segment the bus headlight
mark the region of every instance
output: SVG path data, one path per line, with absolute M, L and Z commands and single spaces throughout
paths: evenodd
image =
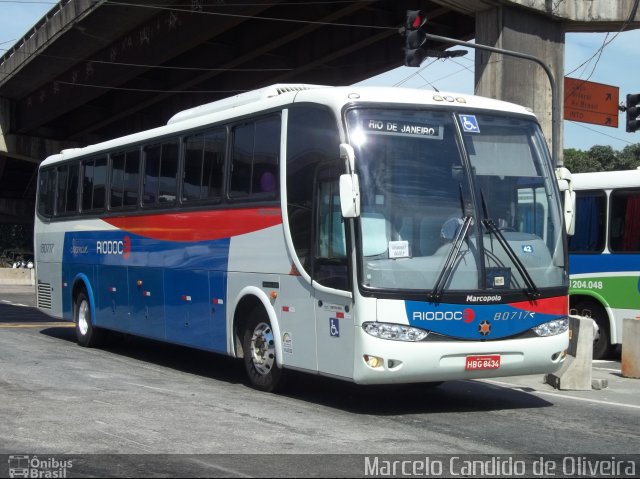
M 563 333 L 567 331 L 569 326 L 569 318 L 563 318 L 547 322 L 532 328 L 533 331 L 540 336 L 545 337 L 556 335 Z
M 429 332 L 424 330 L 403 325 L 374 322 L 367 322 L 362 325 L 365 332 L 377 338 L 401 341 L 408 341 L 412 342 L 424 340 L 428 336 Z

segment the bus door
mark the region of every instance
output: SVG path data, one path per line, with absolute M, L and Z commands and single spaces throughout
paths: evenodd
M 345 232 L 345 221 L 341 215 L 339 188 L 339 177 L 344 169 L 338 164 L 320 169 L 316 175 L 314 201 L 314 230 L 312 275 L 314 287 L 318 364 L 319 371 L 338 376 L 353 377 L 354 326 L 352 298 L 348 294 L 350 287 L 347 239 Z M 327 287 L 336 291 L 331 292 Z

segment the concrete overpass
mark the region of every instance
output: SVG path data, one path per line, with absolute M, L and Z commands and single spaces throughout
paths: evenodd
M 67 147 L 81 146 L 165 123 L 176 111 L 277 82 L 303 82 L 335 85 L 351 84 L 403 64 L 402 39 L 397 32 L 408 8 L 427 11 L 430 33 L 488 44 L 539 56 L 552 67 L 559 82 L 562 78 L 565 31 L 604 31 L 638 27 L 637 0 L 586 0 L 582 1 L 516 0 L 374 0 L 293 3 L 287 0 L 254 0 L 250 2 L 207 2 L 200 0 L 158 0 L 152 5 L 111 0 L 62 0 L 0 59 L 0 223 L 32 222 L 36 165 L 46 156 Z M 550 103 L 547 80 L 535 65 L 515 65 L 512 60 L 476 54 L 476 92 L 531 106 L 541 119 L 545 130 L 550 131 Z M 441 50 L 447 45 L 429 45 Z

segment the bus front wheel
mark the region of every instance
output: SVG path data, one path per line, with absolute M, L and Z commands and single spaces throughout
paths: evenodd
M 282 369 L 276 364 L 276 357 L 274 335 L 270 322 L 266 315 L 258 310 L 254 310 L 244 329 L 243 338 L 244 362 L 245 367 L 251 386 L 259 390 L 267 392 L 274 392 L 281 386 L 282 380 Z
M 77 341 L 80 346 L 87 347 L 96 347 L 101 343 L 103 336 L 103 331 L 93 326 L 92 321 L 90 304 L 87 295 L 85 291 L 80 291 L 76 297 L 74 311 L 74 318 Z
M 605 359 L 610 355 L 612 348 L 610 340 L 609 323 L 608 317 L 603 307 L 599 304 L 593 301 L 582 301 L 576 304 L 575 308 L 580 316 L 590 317 L 595 321 L 596 325 L 594 332 L 593 351 L 593 359 Z

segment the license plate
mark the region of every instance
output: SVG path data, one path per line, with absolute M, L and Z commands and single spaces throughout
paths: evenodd
M 465 370 L 479 370 L 498 369 L 500 366 L 500 355 L 484 355 L 480 356 L 467 356 L 466 359 Z

